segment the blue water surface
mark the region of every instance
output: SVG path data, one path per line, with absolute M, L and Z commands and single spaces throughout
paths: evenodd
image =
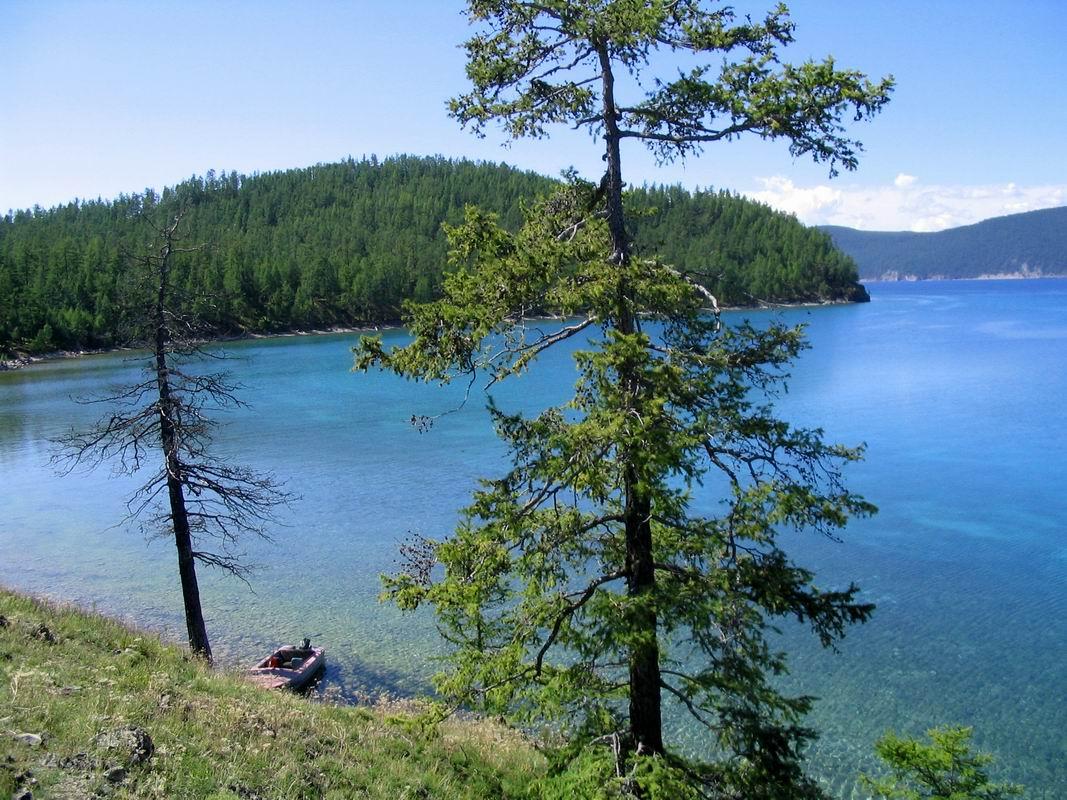
M 811 754 L 811 768 L 838 797 L 861 797 L 855 774 L 871 767 L 871 743 L 889 727 L 912 734 L 948 722 L 975 726 L 978 745 L 998 755 L 998 778 L 1024 782 L 1033 798 L 1067 797 L 1067 314 L 1067 280 L 871 283 L 871 304 L 729 314 L 728 320 L 779 318 L 807 324 L 811 347 L 796 365 L 779 411 L 795 423 L 823 427 L 833 441 L 868 444 L 866 461 L 849 469 L 849 483 L 881 508 L 878 516 L 852 524 L 840 544 L 805 534 L 786 538 L 787 549 L 828 587 L 857 582 L 878 608 L 873 621 L 851 632 L 836 654 L 821 650 L 804 631 L 784 629 L 781 643 L 793 653 L 789 689 L 821 697 L 809 721 L 823 734 Z M 330 648 L 325 690 L 350 699 L 380 692 L 409 693 L 425 690 L 439 648 L 431 619 L 378 604 L 379 574 L 394 568 L 397 544 L 410 532 L 446 536 L 479 476 L 498 474 L 506 463 L 477 390 L 460 410 L 443 416 L 425 433 L 410 424 L 412 414 L 438 414 L 460 406 L 467 386 L 442 388 L 350 371 L 353 334 L 246 341 L 227 346 L 230 368 L 251 408 L 224 414 L 215 447 L 242 463 L 273 472 L 300 498 L 270 531 L 273 542 L 248 541 L 248 558 L 261 566 L 248 587 L 219 575 L 204 575 L 204 603 L 215 650 L 225 664 L 245 663 L 276 642 L 310 635 Z M 103 409 L 71 399 L 99 393 L 137 374 L 129 353 L 44 363 L 0 376 L 0 583 L 124 617 L 180 640 L 184 629 L 172 544 L 147 540 L 122 516 L 136 481 L 106 469 L 56 476 L 49 440 L 98 418 Z M 576 376 L 568 354 L 559 351 L 496 395 L 503 407 L 535 409 L 564 398 Z M 697 748 L 688 726 L 677 721 L 672 733 Z M 404 333 L 391 330 L 385 340 L 402 342 Z

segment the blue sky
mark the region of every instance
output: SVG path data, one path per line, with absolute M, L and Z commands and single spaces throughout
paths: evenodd
M 522 141 L 504 149 L 499 134 L 479 140 L 446 116 L 445 101 L 466 86 L 460 44 L 469 33 L 460 2 L 437 0 L 325 2 L 218 2 L 0 0 L 0 211 L 162 187 L 211 169 L 244 172 L 276 170 L 374 153 L 381 157 L 401 152 L 502 161 L 551 175 L 571 165 L 593 179 L 602 171 L 598 148 L 587 136 L 561 131 L 548 140 Z M 1026 0 L 1013 4 L 980 0 L 796 0 L 789 5 L 798 29 L 790 60 L 833 55 L 840 65 L 898 79 L 894 99 L 880 117 L 853 130 L 866 146 L 859 170 L 829 181 L 825 166 L 791 159 L 784 144 L 753 141 L 716 144 L 684 164 L 660 168 L 636 145 L 623 152 L 627 180 L 736 190 L 797 214 L 804 222 L 845 224 L 868 229 L 934 230 L 1013 212 L 1067 204 L 1067 49 L 1061 44 L 1063 0 Z M 761 14 L 771 3 L 736 2 L 738 10 Z

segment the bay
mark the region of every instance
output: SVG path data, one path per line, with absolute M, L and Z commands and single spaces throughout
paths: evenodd
M 727 319 L 778 317 L 807 324 L 812 348 L 803 355 L 778 406 L 795 423 L 823 426 L 833 441 L 868 444 L 866 461 L 849 470 L 849 482 L 882 509 L 876 517 L 852 524 L 839 544 L 808 535 L 786 539 L 787 549 L 830 587 L 857 581 L 878 609 L 872 622 L 852 631 L 835 654 L 820 650 L 803 631 L 785 629 L 781 640 L 793 655 L 788 688 L 820 697 L 810 721 L 823 735 L 811 754 L 811 768 L 838 797 L 861 797 L 855 774 L 872 767 L 871 743 L 888 728 L 915 734 L 943 722 L 974 725 L 977 745 L 996 754 L 998 778 L 1026 783 L 1033 799 L 1067 795 L 1067 281 L 1034 280 L 871 284 L 871 304 L 731 313 Z M 271 532 L 274 542 L 248 542 L 248 556 L 260 566 L 251 587 L 208 572 L 203 590 L 209 632 L 222 663 L 244 664 L 276 642 L 310 635 L 329 649 L 330 668 L 319 690 L 348 699 L 425 691 L 439 648 L 431 619 L 377 604 L 378 574 L 393 569 L 397 545 L 410 532 L 446 536 L 479 476 L 497 474 L 505 462 L 477 391 L 463 404 L 466 386 L 434 387 L 349 370 L 354 334 L 245 341 L 226 346 L 250 409 L 224 414 L 216 445 L 236 460 L 276 473 L 300 499 Z M 122 519 L 133 482 L 103 469 L 59 478 L 49 463 L 50 439 L 96 418 L 102 410 L 71 399 L 100 392 L 134 373 L 127 354 L 107 354 L 0 374 L 0 583 L 129 619 L 180 641 L 184 629 L 172 544 L 146 540 Z M 552 353 L 533 373 L 494 392 L 502 407 L 533 410 L 563 398 L 576 377 L 567 352 Z M 410 424 L 412 414 L 441 415 L 425 433 Z M 387 331 L 386 341 L 402 341 L 403 331 Z M 689 736 L 680 722 L 673 734 Z

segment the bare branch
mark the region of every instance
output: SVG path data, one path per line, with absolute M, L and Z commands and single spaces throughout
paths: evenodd
M 628 572 L 622 570 L 600 576 L 589 584 L 581 593 L 576 601 L 567 605 L 557 616 L 549 633 L 534 659 L 533 666 L 534 674 L 540 675 L 542 671 L 544 658 L 557 639 L 564 623 L 569 619 L 589 601 L 600 587 L 606 584 L 626 577 Z

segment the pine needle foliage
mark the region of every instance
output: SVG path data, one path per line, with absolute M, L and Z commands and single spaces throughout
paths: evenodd
M 987 769 L 995 759 L 989 754 L 971 752 L 972 728 L 957 726 L 942 726 L 927 731 L 928 742 L 888 732 L 875 745 L 876 753 L 889 769 L 890 774 L 877 777 L 863 775 L 862 780 L 875 796 L 884 800 L 1001 800 L 1023 794 L 1023 787 L 1017 784 L 995 783 L 990 780 Z

